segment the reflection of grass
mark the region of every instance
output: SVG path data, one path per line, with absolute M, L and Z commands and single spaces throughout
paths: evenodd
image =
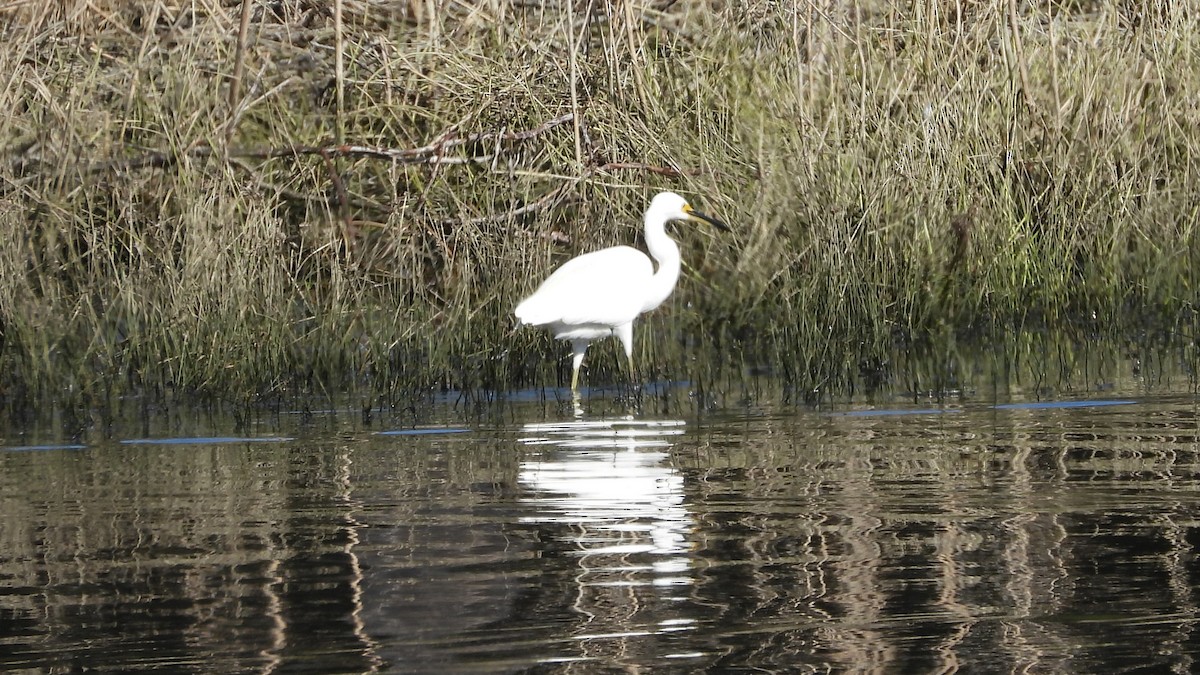
M 1196 283 L 1196 68 L 1187 68 L 1200 44 L 1198 19 L 1181 9 L 1091 11 L 1092 3 L 1066 3 L 1013 16 L 1004 3 L 920 2 L 910 15 L 878 1 L 793 11 L 791 3 L 666 3 L 589 17 L 570 3 L 469 3 L 429 16 L 426 3 L 348 2 L 340 37 L 332 18 L 300 2 L 255 6 L 234 96 L 228 86 L 238 60 L 238 16 L 156 2 L 26 3 L 5 12 L 3 108 L 19 112 L 0 121 L 3 240 L 0 244 L 0 384 L 9 401 L 176 390 L 252 397 L 359 387 L 390 400 L 433 387 L 496 387 L 552 376 L 542 359 L 562 351 L 537 332 L 512 332 L 511 307 L 549 269 L 570 254 L 636 238 L 633 226 L 650 192 L 664 186 L 700 196 L 697 203 L 736 226 L 732 239 L 680 232 L 690 269 L 674 301 L 644 324 L 638 347 L 649 373 L 688 377 L 686 352 L 757 352 L 802 389 L 832 381 L 885 355 L 894 342 L 986 334 L 990 327 L 1085 317 L 1105 326 L 1152 313 L 1190 322 Z M 617 359 L 592 359 L 591 382 L 615 380 Z M 336 44 L 342 45 L 344 78 L 337 78 Z

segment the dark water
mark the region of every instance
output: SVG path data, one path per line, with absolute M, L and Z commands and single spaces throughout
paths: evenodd
M 827 411 L 767 405 L 680 416 L 592 408 L 580 418 L 555 403 L 506 404 L 497 422 L 384 429 L 313 423 L 236 437 L 193 438 L 140 436 L 60 448 L 11 443 L 0 454 L 0 669 L 33 672 L 166 670 L 172 672 L 950 672 L 1195 672 L 1200 654 L 1200 457 L 1196 396 L 1100 393 L 999 406 L 987 403 L 846 405 Z

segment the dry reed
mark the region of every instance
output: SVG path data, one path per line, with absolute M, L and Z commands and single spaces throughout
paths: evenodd
M 539 333 L 514 331 L 510 308 L 553 266 L 572 254 L 637 238 L 634 225 L 649 195 L 663 187 L 685 192 L 737 227 L 731 239 L 680 231 L 689 269 L 674 300 L 642 325 L 638 355 L 647 375 L 697 379 L 687 354 L 726 354 L 726 365 L 769 368 L 804 392 L 853 379 L 864 363 L 883 363 L 896 344 L 937 344 L 1028 324 L 1132 327 L 1195 334 L 1200 18 L 1177 3 L 967 1 L 743 3 L 482 2 L 203 2 L 69 0 L 59 3 L 20 3 L 3 10 L 0 107 L 17 112 L 1 120 L 0 215 L 7 235 L 0 245 L 0 392 L 10 412 L 48 399 L 90 407 L 128 393 L 154 399 L 175 391 L 247 400 L 353 389 L 368 403 L 419 397 L 436 387 L 477 391 L 553 381 L 557 346 Z M 591 382 L 619 380 L 618 359 L 592 358 Z

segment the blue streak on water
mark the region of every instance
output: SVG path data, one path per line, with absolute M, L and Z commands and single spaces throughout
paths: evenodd
M 199 445 L 238 443 L 260 443 L 283 442 L 295 440 L 289 437 L 183 437 L 185 438 L 131 439 L 121 440 L 120 444 L 131 445 Z
M 87 449 L 89 446 L 78 444 L 48 444 L 46 445 L 36 445 L 0 447 L 0 451 L 19 452 L 53 451 L 58 450 L 80 450 Z
M 423 428 L 416 429 L 391 430 L 376 432 L 376 435 L 387 436 L 411 436 L 428 435 L 447 434 L 468 433 L 472 430 L 465 428 Z
M 1138 401 L 1130 400 L 1080 400 L 1076 401 L 1066 401 L 1031 403 L 1024 403 L 1002 404 L 994 406 L 998 410 L 1052 409 L 1096 407 L 1134 404 Z
M 1093 407 L 1101 407 L 1136 404 L 1136 400 L 1078 400 L 1074 401 L 1039 402 L 1000 404 L 990 407 L 997 410 L 1028 410 L 1051 409 L 1067 409 Z M 830 417 L 860 417 L 953 414 L 965 412 L 961 409 L 885 409 L 881 410 L 868 410 L 828 413 Z

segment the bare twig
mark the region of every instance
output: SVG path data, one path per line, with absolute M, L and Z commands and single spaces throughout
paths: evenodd
M 344 62 L 344 48 L 345 50 L 343 27 L 343 0 L 334 0 L 335 61 L 336 111 L 336 121 L 335 140 L 339 143 L 344 142 L 344 81 L 345 77 Z
M 266 70 L 269 64 L 264 63 L 260 68 L 245 99 L 241 100 L 224 123 L 222 133 L 228 147 L 228 140 L 232 137 L 233 131 L 239 124 L 244 115 L 257 104 L 273 96 L 280 91 L 292 84 L 295 78 L 289 77 L 274 86 L 266 92 L 260 95 L 258 93 L 263 74 Z
M 1051 86 L 1055 108 L 1055 129 L 1057 133 L 1061 134 L 1063 126 L 1062 116 L 1063 112 L 1059 81 L 1059 64 L 1055 25 L 1056 20 L 1050 0 L 1047 0 L 1047 18 L 1049 34 Z
M 1029 107 L 1033 108 L 1032 91 L 1030 87 L 1026 55 L 1024 49 L 1020 31 L 1019 15 L 1017 9 L 1016 0 L 1009 0 L 1008 9 L 1012 40 L 1013 55 L 1016 65 L 1021 87 L 1022 98 Z
M 566 4 L 567 8 L 567 20 L 564 26 L 567 32 L 568 40 L 568 54 L 569 76 L 572 116 L 574 123 L 574 141 L 576 166 L 583 167 L 582 144 L 580 130 L 581 121 L 579 97 L 577 84 L 579 76 L 578 69 L 578 53 L 582 39 L 586 32 L 581 30 L 578 42 L 574 34 L 574 0 L 568 0 Z
M 353 227 L 349 209 L 349 202 L 346 189 L 337 170 L 336 165 L 331 156 L 323 153 L 321 156 L 329 173 L 330 180 L 333 185 L 338 198 L 341 213 L 345 226 L 345 230 L 344 234 L 347 246 L 349 247 L 353 232 Z
M 236 109 L 240 96 L 241 82 L 243 74 L 246 48 L 247 44 L 251 4 L 253 0 L 242 0 L 239 29 L 234 66 L 229 85 L 229 108 L 231 116 Z M 228 129 L 228 133 L 232 134 L 232 129 Z

